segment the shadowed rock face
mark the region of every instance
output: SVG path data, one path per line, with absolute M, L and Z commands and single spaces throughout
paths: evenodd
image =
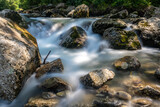
M 0 98 L 5 100 L 9 100 L 11 101 L 17 96 L 21 89 L 23 85 L 23 84 L 26 80 L 36 69 L 40 64 L 40 58 L 39 51 L 36 40 L 27 30 L 20 27 L 16 24 L 12 22 L 2 18 L 0 18 L 0 79 Z
M 85 31 L 81 28 L 76 26 L 73 27 L 67 31 L 67 32 L 62 35 L 60 45 L 67 48 L 73 48 L 71 49 L 75 48 L 78 49 L 76 48 L 81 48 L 85 46 L 87 39 L 87 35 Z

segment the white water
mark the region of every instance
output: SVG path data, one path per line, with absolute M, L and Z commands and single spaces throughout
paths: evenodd
M 86 94 L 86 91 L 84 90 L 79 82 L 79 77 L 86 74 L 90 71 L 94 69 L 103 68 L 107 68 L 113 70 L 112 65 L 113 61 L 124 56 L 129 55 L 137 56 L 140 60 L 142 62 L 148 61 L 152 61 L 153 59 L 152 58 L 160 55 L 160 51 L 157 49 L 155 49 L 143 47 L 142 50 L 133 51 L 121 50 L 122 51 L 118 50 L 109 49 L 108 47 L 108 43 L 107 42 L 102 40 L 100 36 L 100 35 L 93 33 L 92 30 L 91 26 L 93 22 L 98 19 L 79 19 L 59 18 L 32 18 L 35 20 L 29 27 L 28 31 L 37 38 L 37 40 L 42 58 L 43 59 L 47 54 L 50 50 L 52 51 L 47 61 L 52 61 L 58 58 L 61 58 L 64 65 L 64 73 L 62 74 L 53 74 L 45 75 L 39 80 L 34 79 L 34 75 L 28 80 L 20 94 L 11 104 L 6 104 L 0 105 L 0 107 L 19 107 L 23 106 L 30 97 L 33 96 L 33 93 L 37 92 L 38 88 L 37 87 L 44 78 L 53 77 L 53 76 L 57 77 L 61 77 L 69 83 L 70 83 L 73 88 L 73 90 L 67 97 L 62 100 L 58 107 L 63 107 L 69 103 L 76 102 L 83 100 Z M 59 40 L 60 36 L 68 30 L 74 26 L 78 26 L 83 28 L 86 32 L 88 37 L 88 41 L 87 46 L 81 49 L 75 49 L 73 50 L 64 48 L 58 45 L 60 41 Z M 156 60 L 155 58 L 154 62 L 159 63 L 157 58 Z M 115 81 L 117 80 L 119 79 L 115 79 Z

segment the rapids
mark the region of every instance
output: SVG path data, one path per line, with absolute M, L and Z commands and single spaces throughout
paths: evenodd
M 80 19 L 60 18 L 31 18 L 32 22 L 29 26 L 28 30 L 32 35 L 36 37 L 41 55 L 42 61 L 50 50 L 52 51 L 47 60 L 48 61 L 52 61 L 58 58 L 61 58 L 64 65 L 64 74 L 51 74 L 45 75 L 38 80 L 34 78 L 35 74 L 30 77 L 26 83 L 18 97 L 14 101 L 10 103 L 6 101 L 0 101 L 0 107 L 23 107 L 29 98 L 39 93 L 41 91 L 37 87 L 45 78 L 54 77 L 60 77 L 67 81 L 73 87 L 72 91 L 68 94 L 66 98 L 62 99 L 62 100 L 58 107 L 64 107 L 69 104 L 75 104 L 79 102 L 84 103 L 90 103 L 91 99 L 95 96 L 83 89 L 83 88 L 79 81 L 80 76 L 87 74 L 90 71 L 101 68 L 107 68 L 114 71 L 116 74 L 115 78 L 107 83 L 111 87 L 117 89 L 121 88 L 120 82 L 125 79 L 130 75 L 138 75 L 146 81 L 150 83 L 159 83 L 153 79 L 148 79 L 150 75 L 154 72 L 155 68 L 149 68 L 146 64 L 160 65 L 160 50 L 153 48 L 144 47 L 140 50 L 133 51 L 121 50 L 115 50 L 108 48 L 108 43 L 101 38 L 100 35 L 93 33 L 91 28 L 92 24 L 96 19 L 88 18 L 90 19 Z M 59 46 L 59 37 L 73 26 L 78 26 L 82 28 L 86 31 L 88 37 L 87 46 L 81 49 L 67 49 Z M 142 65 L 142 66 L 139 72 L 121 72 L 123 73 L 117 71 L 112 67 L 112 63 L 117 59 L 127 55 L 132 55 L 138 57 Z M 126 30 L 131 30 L 131 28 L 126 28 Z

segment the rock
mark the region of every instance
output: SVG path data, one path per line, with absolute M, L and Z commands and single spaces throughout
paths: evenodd
M 65 3 L 59 3 L 56 7 L 56 9 L 65 8 L 66 8 L 66 7 Z
M 140 39 L 141 37 L 144 46 L 148 46 L 153 47 L 160 48 L 160 18 L 152 17 L 153 18 L 145 19 L 143 20 L 138 23 L 139 30 L 140 34 Z
M 42 98 L 45 99 L 52 99 L 56 98 L 56 95 L 54 93 L 50 92 L 43 92 L 42 94 Z
M 60 78 L 56 77 L 52 77 L 52 78 L 47 79 L 43 82 L 41 83 L 40 87 L 44 90 L 45 90 L 56 93 L 64 91 L 71 89 L 70 88 L 69 84 Z
M 58 98 L 50 99 L 46 99 L 42 98 L 39 96 L 31 98 L 30 98 L 28 102 L 24 107 L 56 107 L 60 101 L 59 100 Z
M 119 59 L 115 61 L 113 65 L 116 69 L 121 70 L 138 70 L 139 69 L 141 65 L 139 61 L 136 57 L 132 56 L 126 56 L 124 57 Z
M 9 21 L 0 17 L 0 61 L 0 86 L 0 99 L 8 100 L 12 101 L 19 93 L 26 80 L 34 72 L 39 65 L 40 67 L 41 60 L 37 43 L 36 39 L 25 29 L 20 27 L 16 24 L 11 21 Z
M 146 86 L 142 89 L 137 92 L 138 95 L 146 97 L 150 97 L 151 98 L 160 100 L 160 88 L 157 87 L 153 87 L 149 85 Z
M 76 7 L 72 17 L 75 18 L 84 18 L 89 17 L 89 7 L 87 5 L 83 4 L 81 5 L 80 5 Z
M 128 100 L 126 101 L 131 100 L 132 96 L 131 98 L 131 95 L 126 92 L 122 91 L 118 91 L 118 93 L 117 91 L 115 96 L 120 99 L 124 100 Z
M 109 80 L 113 79 L 115 75 L 115 73 L 114 72 L 107 69 L 103 69 L 101 70 L 95 70 L 80 78 L 81 83 L 87 88 L 99 88 L 100 87 Z
M 123 101 L 112 98 L 100 99 L 102 98 L 96 98 L 98 99 L 94 100 L 93 105 L 93 107 L 128 107 L 127 103 Z
M 100 19 L 94 22 L 92 26 L 92 29 L 94 33 L 97 33 L 103 35 L 104 31 L 108 28 L 112 27 L 119 28 L 123 28 L 127 27 L 127 24 L 123 21 L 119 19 L 107 19 L 103 18 L 105 19 Z
M 42 16 L 49 17 L 54 13 L 53 9 L 49 9 L 45 10 L 42 14 L 44 15 Z
M 149 6 L 146 10 L 145 14 L 144 12 L 144 17 L 149 18 L 154 17 L 158 17 L 156 18 L 160 17 L 160 8 L 159 7 Z
M 68 12 L 70 12 L 76 8 L 75 6 L 70 6 L 65 10 Z
M 130 13 L 129 17 L 132 18 L 138 18 L 139 16 L 138 17 L 138 12 L 136 11 L 132 12 L 134 13 Z
M 135 107 L 150 107 L 150 106 L 152 103 L 152 101 L 146 98 L 137 98 L 132 100 L 132 105 Z
M 67 17 L 72 17 L 75 11 L 76 10 L 71 10 L 67 15 Z
M 79 27 L 75 26 L 73 27 L 67 31 L 67 32 L 62 35 L 60 45 L 67 48 L 81 48 L 85 46 L 87 39 L 87 35 L 85 31 L 81 28 Z
M 37 68 L 36 73 L 36 78 L 38 78 L 45 74 L 46 73 L 62 73 L 64 69 L 63 64 L 61 60 L 62 59 L 57 59 L 53 61 L 45 64 L 43 65 L 40 66 L 42 67 Z
M 103 35 L 103 38 L 108 41 L 109 41 L 110 46 L 108 47 L 115 49 L 119 49 L 134 50 L 141 49 L 141 45 L 139 40 L 137 34 L 132 31 L 127 31 L 117 28 L 110 28 L 106 29 Z
M 65 17 L 59 14 L 54 13 L 49 17 L 57 17 L 62 18 Z
M 112 18 L 119 18 L 123 19 L 128 17 L 128 12 L 125 8 L 125 10 L 123 10 L 117 13 L 113 14 L 112 14 L 108 17 Z
M 3 9 L 5 10 L 0 11 L 0 15 L 1 17 L 10 19 L 14 22 L 23 27 L 27 27 L 26 23 L 22 17 L 21 17 L 19 13 L 13 10 L 7 9 Z
M 158 79 L 160 79 L 160 68 L 158 68 L 155 73 L 155 77 Z

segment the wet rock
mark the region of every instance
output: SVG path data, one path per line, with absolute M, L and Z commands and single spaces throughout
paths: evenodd
M 117 28 L 110 28 L 106 29 L 103 35 L 103 38 L 108 41 L 109 41 L 110 45 L 109 47 L 115 49 L 119 49 L 134 50 L 141 49 L 141 45 L 139 40 L 137 34 L 132 31 L 127 31 Z
M 92 29 L 94 33 L 97 33 L 103 35 L 104 31 L 108 28 L 112 27 L 119 28 L 123 28 L 127 27 L 127 24 L 123 21 L 119 19 L 107 19 L 103 18 L 105 19 L 100 19 L 94 22 L 92 26 Z
M 113 65 L 116 69 L 121 70 L 138 70 L 139 69 L 141 65 L 139 61 L 136 57 L 132 56 L 126 56 L 124 57 L 119 59 L 115 61 Z
M 23 27 L 27 27 L 27 25 L 23 18 L 21 17 L 19 13 L 13 10 L 7 9 L 3 9 L 5 10 L 0 11 L 0 15 L 1 17 L 10 19 L 14 22 Z
M 160 18 L 152 17 L 153 18 L 145 19 L 143 20 L 138 23 L 139 31 L 141 40 L 142 40 L 144 46 L 148 46 L 153 47 L 160 48 Z
M 28 102 L 24 107 L 56 107 L 58 105 L 59 101 L 59 99 L 57 98 L 49 99 L 45 99 L 39 96 L 31 98 L 30 98 Z
M 75 11 L 76 10 L 71 10 L 67 15 L 67 17 L 72 17 Z
M 45 10 L 42 14 L 46 17 L 50 17 L 54 12 L 53 9 L 49 9 Z
M 154 17 L 158 17 L 156 18 L 160 17 L 160 8 L 159 7 L 149 6 L 146 10 L 145 14 L 144 12 L 144 17 L 149 18 Z
M 131 98 L 131 95 L 126 92 L 122 91 L 117 91 L 119 92 L 116 92 L 115 96 L 120 99 L 124 100 L 128 100 L 126 101 L 131 100 L 132 96 Z
M 52 77 L 52 78 L 47 79 L 43 82 L 42 82 L 40 86 L 43 90 L 47 91 L 45 90 L 56 93 L 64 91 L 71 89 L 70 88 L 69 84 L 60 78 L 56 77 Z
M 109 80 L 113 79 L 115 75 L 115 73 L 114 72 L 107 69 L 103 69 L 101 70 L 95 70 L 80 78 L 81 83 L 87 88 L 99 88 L 100 87 Z
M 152 102 L 150 99 L 145 98 L 137 98 L 132 100 L 132 105 L 135 107 L 151 107 L 149 106 L 153 103 Z
M 113 14 L 112 14 L 108 17 L 113 18 L 119 18 L 123 19 L 127 17 L 128 17 L 128 12 L 125 8 L 125 10 L 123 10 L 117 13 Z
M 68 91 L 59 91 L 61 92 L 57 92 L 56 95 L 59 97 L 63 97 L 68 96 L 66 95 L 70 92 Z
M 60 45 L 67 48 L 73 48 L 71 49 L 76 48 L 81 48 L 85 46 L 87 39 L 87 35 L 85 31 L 81 28 L 76 26 L 74 26 L 61 36 L 61 40 Z
M 45 74 L 46 73 L 62 73 L 64 69 L 63 64 L 61 60 L 62 59 L 57 59 L 53 61 L 40 66 L 41 67 L 37 68 L 36 73 L 36 78 L 38 78 Z
M 89 17 L 89 7 L 87 5 L 83 4 L 81 5 L 80 5 L 76 7 L 72 17 L 75 18 L 84 18 Z
M 65 10 L 68 12 L 70 12 L 76 8 L 75 6 L 70 6 Z
M 26 29 L 20 27 L 16 24 L 11 21 L 9 21 L 0 17 L 0 62 L 0 99 L 8 100 L 12 101 L 19 93 L 24 83 L 33 72 L 35 72 L 36 68 L 40 66 L 41 60 L 39 53 L 39 51 L 36 40 Z
M 156 87 L 153 87 L 148 85 L 146 86 L 142 89 L 137 92 L 137 94 L 142 96 L 149 97 L 151 98 L 160 100 L 160 88 Z
M 43 92 L 42 94 L 42 98 L 45 99 L 52 99 L 56 97 L 56 95 L 54 93 L 50 92 Z
M 158 68 L 155 73 L 155 77 L 158 79 L 160 79 L 160 68 Z

